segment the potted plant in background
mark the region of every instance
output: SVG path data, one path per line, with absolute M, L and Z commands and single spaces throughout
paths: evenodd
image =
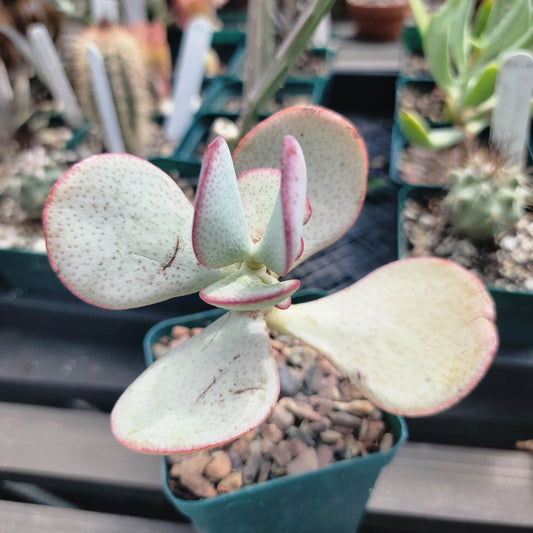
M 420 113 L 420 109 L 402 107 L 401 100 L 397 100 L 397 124 L 391 146 L 391 178 L 396 181 L 419 185 L 443 185 L 451 167 L 465 164 L 469 143 L 478 138 L 480 133 L 488 127 L 495 104 L 494 91 L 497 75 L 504 57 L 512 51 L 531 48 L 533 41 L 533 28 L 530 2 L 526 0 L 511 2 L 501 0 L 474 14 L 474 2 L 470 0 L 449 0 L 433 15 L 428 14 L 421 0 L 410 0 L 412 11 L 422 37 L 424 52 L 428 67 L 442 100 L 442 116 L 433 118 L 433 125 Z M 413 100 L 419 102 L 420 96 L 415 93 Z M 421 87 L 421 92 L 427 92 L 427 85 Z M 405 83 L 399 82 L 399 88 L 403 90 Z M 411 83 L 411 88 L 415 89 L 419 84 Z
M 409 16 L 410 12 L 409 4 L 408 0 L 346 0 L 349 14 L 353 21 L 356 31 L 356 38 L 364 40 L 387 41 L 392 41 L 396 40 L 400 37 L 405 19 Z
M 474 387 L 489 366 L 497 347 L 493 303 L 478 279 L 452 262 L 430 258 L 412 259 L 388 264 L 345 290 L 312 302 L 291 305 L 291 297 L 300 285 L 297 279 L 278 280 L 295 266 L 340 237 L 356 220 L 365 194 L 367 166 L 365 147 L 356 129 L 342 117 L 323 107 L 289 108 L 265 120 L 244 137 L 232 156 L 222 137 L 215 140 L 206 150 L 194 209 L 172 181 L 161 170 L 140 159 L 118 153 L 93 157 L 75 166 L 51 189 L 44 218 L 49 258 L 60 279 L 78 296 L 98 306 L 119 309 L 139 306 L 200 290 L 202 300 L 229 311 L 148 368 L 124 393 L 112 412 L 112 430 L 119 441 L 137 451 L 162 454 L 191 452 L 218 445 L 248 433 L 270 414 L 279 395 L 279 382 L 266 325 L 295 336 L 320 351 L 371 400 L 389 412 L 418 416 L 434 413 L 454 404 Z M 369 493 L 365 490 L 361 502 L 332 498 L 317 489 L 305 505 L 294 505 L 304 483 L 317 488 L 321 475 L 344 479 L 340 465 L 332 465 L 318 472 L 264 484 L 264 490 L 274 489 L 277 512 L 263 505 L 267 500 L 242 498 L 239 505 L 230 493 L 214 518 L 206 509 L 193 518 L 204 531 L 250 531 L 250 519 L 257 531 L 267 513 L 288 520 L 277 524 L 280 530 L 324 531 L 324 519 L 339 531 L 353 531 Z M 362 475 L 371 486 L 383 461 L 378 454 L 360 462 L 373 470 Z M 318 503 L 333 504 L 332 514 L 318 512 Z M 180 506 L 193 516 L 193 507 L 181 501 Z M 304 522 L 306 516 L 318 520 L 310 524 Z M 246 515 L 238 510 L 245 500 Z M 396 421 L 396 439 L 402 438 Z

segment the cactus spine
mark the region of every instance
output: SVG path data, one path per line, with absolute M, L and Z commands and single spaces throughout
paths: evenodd
M 500 156 L 491 154 L 487 151 L 481 151 L 474 154 L 466 166 L 451 171 L 452 184 L 444 200 L 444 207 L 448 210 L 450 223 L 459 231 L 475 241 L 488 241 L 500 233 L 511 229 L 523 215 L 528 205 L 532 200 L 531 190 L 527 187 L 527 177 L 519 167 L 507 167 Z
M 146 67 L 143 61 L 139 43 L 125 28 L 104 23 L 99 26 L 86 29 L 77 37 L 74 45 L 73 70 L 77 94 L 85 114 L 92 121 L 98 123 L 98 113 L 95 104 L 86 53 L 87 45 L 92 42 L 98 47 L 103 57 L 126 150 L 130 153 L 141 154 L 145 145 L 150 125 L 150 116 L 151 98 Z

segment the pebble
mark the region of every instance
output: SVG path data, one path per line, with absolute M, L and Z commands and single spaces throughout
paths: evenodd
M 293 456 L 291 452 L 284 441 L 278 445 L 273 447 L 270 451 L 270 455 L 278 465 L 282 466 L 286 466 L 293 458 Z
M 278 365 L 278 370 L 280 385 L 280 397 L 288 397 L 294 395 L 298 389 L 299 385 L 297 381 L 291 374 L 285 365 Z
M 293 413 L 292 413 L 279 403 L 274 407 L 270 417 L 271 422 L 277 426 L 281 431 L 285 431 L 295 423 L 295 417 Z
M 319 468 L 319 463 L 317 451 L 313 448 L 308 448 L 303 452 L 295 458 L 290 461 L 287 465 L 287 472 L 290 474 L 299 474 L 315 470 Z
M 361 418 L 357 416 L 351 414 L 347 412 L 339 411 L 333 411 L 329 417 L 332 423 L 335 425 L 345 426 L 352 429 L 359 428 L 361 425 Z
M 210 498 L 215 496 L 218 493 L 213 484 L 197 472 L 182 471 L 179 480 L 182 485 L 189 490 L 199 498 Z
M 363 416 L 367 416 L 375 410 L 375 406 L 367 400 L 360 400 L 356 399 L 349 402 L 342 402 L 338 401 L 333 403 L 333 407 L 338 410 L 346 412 L 360 417 Z
M 388 449 L 393 445 L 393 434 L 386 431 L 381 411 L 363 397 L 358 387 L 339 375 L 338 371 L 326 359 L 321 359 L 315 350 L 291 340 L 289 345 L 279 341 L 289 338 L 281 335 L 272 341 L 282 381 L 284 375 L 297 385 L 289 396 L 281 397 L 268 418 L 260 427 L 250 431 L 235 441 L 213 449 L 185 455 L 173 455 L 169 457 L 170 485 L 179 497 L 208 498 L 220 493 L 231 492 L 245 486 L 290 474 L 304 473 L 330 464 L 336 460 Z M 155 344 L 156 352 L 167 353 L 169 344 L 197 333 L 177 325 L 168 337 Z
M 385 433 L 380 443 L 379 448 L 380 451 L 386 451 L 392 448 L 394 442 L 394 438 L 392 434 L 393 433 Z
M 219 481 L 230 473 L 232 468 L 231 460 L 227 453 L 221 450 L 213 451 L 212 455 L 213 459 L 205 468 L 205 476 L 211 481 L 215 482 Z
M 302 440 L 297 438 L 293 438 L 285 441 L 289 450 L 291 453 L 292 457 L 296 457 L 305 451 L 309 446 Z
M 274 443 L 278 443 L 283 437 L 283 433 L 280 428 L 273 423 L 266 423 L 261 426 L 261 433 L 264 438 L 269 440 Z
M 318 447 L 317 452 L 318 461 L 319 467 L 323 467 L 333 462 L 334 460 L 334 453 L 332 447 L 327 445 L 323 444 Z
M 320 434 L 321 441 L 326 444 L 333 444 L 337 442 L 337 441 L 343 437 L 342 433 L 333 429 L 329 429 L 324 431 Z
M 218 483 L 217 488 L 217 493 L 226 493 L 231 492 L 237 490 L 243 486 L 243 477 L 241 472 L 232 472 L 225 477 Z
M 238 454 L 242 462 L 245 463 L 248 458 L 250 453 L 249 445 L 244 439 L 239 439 L 231 443 L 229 450 Z

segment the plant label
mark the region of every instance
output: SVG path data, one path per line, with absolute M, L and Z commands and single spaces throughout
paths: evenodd
M 518 51 L 510 54 L 503 60 L 498 75 L 495 92 L 496 100 L 496 106 L 492 115 L 490 139 L 492 144 L 500 151 L 508 164 L 524 166 L 525 161 L 526 143 L 530 122 L 530 102 L 533 91 L 533 57 L 530 53 L 523 51 Z
M 122 5 L 124 12 L 127 24 L 131 25 L 144 22 L 146 21 L 146 9 L 145 0 L 122 0 Z
M 119 7 L 118 0 L 91 0 L 91 16 L 94 23 L 98 23 L 102 21 L 106 21 L 112 24 L 119 24 Z
M 211 44 L 213 29 L 209 21 L 203 17 L 195 17 L 187 26 L 184 32 L 174 75 L 174 82 L 172 99 L 173 103 L 173 110 L 165 125 L 165 132 L 168 138 L 177 141 L 181 139 L 192 122 L 197 106 L 197 100 L 201 90 L 205 67 L 205 58 Z
M 98 48 L 95 44 L 92 43 L 87 46 L 87 55 L 95 99 L 103 129 L 105 144 L 108 151 L 121 153 L 125 152 L 125 148 L 114 104 L 109 80 L 107 75 L 103 58 Z
M 314 47 L 320 48 L 324 48 L 328 45 L 330 38 L 332 30 L 332 22 L 331 15 L 327 14 L 321 21 L 315 31 L 312 37 L 312 43 Z
M 42 66 L 46 73 L 49 82 L 49 86 L 55 101 L 60 103 L 66 120 L 68 124 L 74 127 L 80 126 L 83 120 L 83 116 L 75 95 L 53 42 L 48 31 L 44 25 L 40 23 L 30 25 L 27 32 L 28 39 L 36 59 Z
M 0 59 L 0 109 L 2 109 L 12 102 L 14 95 L 12 87 L 10 82 L 8 73 L 4 62 Z

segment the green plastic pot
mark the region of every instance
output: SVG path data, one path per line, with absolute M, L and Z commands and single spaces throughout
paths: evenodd
M 207 114 L 225 116 L 235 114 L 238 110 L 228 111 L 226 106 L 229 99 L 242 97 L 243 89 L 243 83 L 239 80 L 228 78 L 224 78 L 213 84 L 207 89 L 203 97 L 203 102 L 198 114 L 203 115 Z M 282 102 L 285 97 L 292 96 L 307 96 L 312 104 L 323 105 L 327 99 L 330 82 L 330 78 L 317 78 L 319 79 L 301 80 L 287 80 L 286 84 L 276 92 L 275 102 Z M 267 116 L 267 113 L 263 113 L 262 117 Z
M 381 469 L 388 464 L 398 449 L 407 438 L 407 430 L 405 422 L 400 416 L 386 415 L 395 438 L 395 444 L 390 450 L 336 462 L 318 470 L 299 475 L 287 476 L 248 486 L 235 492 L 219 495 L 211 499 L 185 500 L 175 497 L 168 484 L 168 468 L 164 459 L 162 470 L 164 494 L 179 512 L 190 517 L 197 531 L 203 533 L 270 533 L 274 532 L 307 533 L 354 533 L 364 513 L 366 504 Z M 169 334 L 173 326 L 203 327 L 223 314 L 224 310 L 214 310 L 160 322 L 149 330 L 144 341 L 145 362 L 150 365 L 153 361 L 151 345 L 165 335 Z M 294 299 L 295 303 L 317 298 L 322 294 L 301 291 Z
M 495 303 L 497 319 L 496 320 L 500 342 L 509 346 L 520 347 L 533 347 L 533 331 L 532 327 L 533 307 L 533 292 L 510 291 L 493 287 L 487 287 Z M 409 199 L 424 201 L 430 197 L 443 191 L 444 188 L 432 187 L 403 186 L 398 193 L 398 222 L 397 226 L 398 236 L 398 258 L 404 258 L 409 256 L 406 236 L 403 231 L 401 216 L 405 203 Z
M 402 31 L 401 39 L 402 43 L 406 50 L 412 54 L 423 54 L 423 45 L 421 36 L 417 26 L 405 26 Z

